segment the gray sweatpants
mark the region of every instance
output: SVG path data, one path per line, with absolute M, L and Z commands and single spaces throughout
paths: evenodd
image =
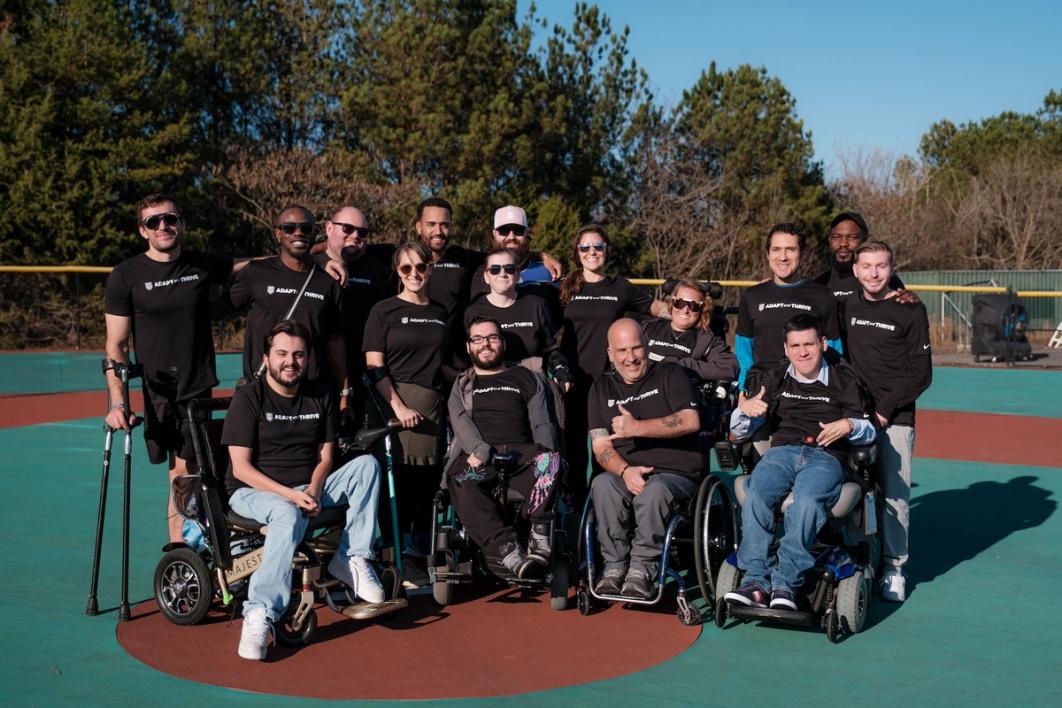
M 623 568 L 629 565 L 643 567 L 651 578 L 657 574 L 668 521 L 672 515 L 685 507 L 697 488 L 697 482 L 682 476 L 669 473 L 655 473 L 650 476 L 643 491 L 636 496 L 631 494 L 619 475 L 607 472 L 596 475 L 591 484 L 590 495 L 597 522 L 597 536 L 606 568 Z
M 878 438 L 878 462 L 882 491 L 885 498 L 885 517 L 882 521 L 882 553 L 886 570 L 902 571 L 908 559 L 909 502 L 911 483 L 911 464 L 915 439 L 915 430 L 913 426 L 899 425 L 889 425 Z

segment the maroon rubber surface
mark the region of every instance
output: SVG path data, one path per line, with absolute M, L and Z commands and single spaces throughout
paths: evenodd
M 664 662 L 688 648 L 699 636 L 700 628 L 681 625 L 674 612 L 674 598 L 667 595 L 658 607 L 641 611 L 615 606 L 585 617 L 575 609 L 555 612 L 548 607 L 548 595 L 525 599 L 517 591 L 505 590 L 440 609 L 428 595 L 411 598 L 410 606 L 377 623 L 351 621 L 321 606 L 316 612 L 320 623 L 309 645 L 295 650 L 272 646 L 264 663 L 241 659 L 236 652 L 243 621 L 212 614 L 203 625 L 182 628 L 166 621 L 152 601 L 135 607 L 132 620 L 117 625 L 118 641 L 129 654 L 155 669 L 189 680 L 263 693 L 334 699 L 406 699 L 492 697 L 544 690 L 624 675 Z

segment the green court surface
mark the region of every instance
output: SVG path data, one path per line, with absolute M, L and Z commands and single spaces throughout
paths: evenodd
M 918 459 L 912 501 L 912 548 L 910 600 L 899 606 L 875 602 L 867 629 L 835 646 L 820 632 L 740 624 L 720 630 L 708 623 L 691 649 L 665 663 L 622 678 L 501 699 L 445 701 L 450 704 L 559 706 L 646 705 L 956 705 L 1062 705 L 1062 614 L 1056 610 L 1062 579 L 1062 516 L 1056 510 L 1062 491 L 1062 466 L 1039 467 Z M 0 695 L 5 705 L 301 705 L 309 700 L 254 694 L 189 682 L 155 671 L 127 655 L 115 639 L 120 531 L 120 446 L 115 453 L 100 592 L 101 616 L 85 617 L 103 435 L 98 419 L 0 429 L 0 453 L 7 490 L 0 498 L 0 530 L 11 566 L 0 594 L 6 617 L 0 628 Z M 131 585 L 133 603 L 150 598 L 151 577 L 164 537 L 165 470 L 148 465 L 139 434 L 134 448 Z M 1059 373 L 939 370 L 925 406 L 978 411 L 998 394 L 1058 396 Z M 1058 404 L 1005 412 L 1059 417 Z M 593 645 L 576 656 L 557 657 L 558 661 L 594 662 Z M 401 657 L 395 657 L 395 679 L 430 667 L 401 667 Z M 356 682 L 358 666 L 344 668 Z M 630 642 L 652 642 L 652 637 L 638 636 Z M 193 643 L 172 651 L 196 651 Z

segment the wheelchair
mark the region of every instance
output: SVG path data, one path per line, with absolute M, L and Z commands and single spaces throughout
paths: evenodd
M 719 440 L 725 440 L 729 424 L 729 413 L 735 397 L 735 383 L 727 381 L 701 381 L 696 388 L 702 403 L 702 422 L 701 439 L 708 471 L 686 508 L 673 515 L 667 523 L 656 582 L 657 591 L 654 597 L 645 600 L 619 595 L 601 595 L 595 589 L 600 558 L 597 545 L 595 512 L 590 497 L 585 502 L 578 533 L 579 577 L 577 587 L 577 606 L 582 615 L 589 615 L 598 607 L 608 603 L 622 603 L 638 606 L 654 606 L 661 602 L 667 590 L 667 579 L 673 581 L 676 593 L 677 617 L 683 624 L 693 626 L 702 623 L 701 613 L 687 600 L 687 588 L 691 572 L 705 604 L 712 609 L 716 597 L 723 597 L 716 583 L 717 575 L 729 555 L 736 551 L 737 521 L 729 489 L 721 479 L 710 472 L 710 458 L 708 453 Z
M 248 579 L 260 565 L 267 529 L 255 520 L 242 517 L 227 507 L 223 476 L 228 463 L 224 447 L 219 444 L 222 420 L 213 420 L 213 412 L 227 409 L 231 398 L 190 400 L 184 412 L 189 422 L 198 469 L 197 473 L 176 478 L 173 484 L 174 505 L 179 514 L 196 524 L 203 537 L 203 551 L 183 544 L 166 552 L 156 566 L 153 585 L 155 601 L 166 620 L 179 625 L 194 625 L 204 620 L 216 599 L 234 615 L 246 595 Z M 310 519 L 304 538 L 293 557 L 293 595 L 285 614 L 273 625 L 277 641 L 286 646 L 306 645 L 318 625 L 315 605 L 321 603 L 349 618 L 359 620 L 375 619 L 405 607 L 408 602 L 397 595 L 400 588 L 394 567 L 386 564 L 380 578 L 389 599 L 379 603 L 360 602 L 343 584 L 327 575 L 325 568 L 336 551 L 345 523 L 345 508 L 331 506 Z M 389 427 L 360 431 L 350 440 L 340 442 L 341 459 L 349 459 L 367 449 L 390 431 Z
M 550 592 L 550 608 L 558 611 L 567 609 L 573 559 L 569 547 L 569 520 L 571 512 L 561 490 L 554 497 L 550 526 L 550 557 L 544 578 L 518 578 L 498 564 L 489 562 L 484 552 L 472 540 L 457 515 L 444 481 L 434 498 L 434 511 L 431 522 L 431 543 L 428 570 L 434 601 L 444 607 L 454 602 L 458 587 L 480 580 L 504 583 L 528 595 Z M 508 486 L 508 480 L 519 468 L 518 456 L 515 452 L 499 451 L 490 462 L 498 476 L 498 483 L 493 491 L 494 500 L 502 510 L 503 519 L 517 531 L 517 543 L 527 546 L 531 523 L 519 513 L 526 499 Z M 567 466 L 562 462 L 557 482 L 558 490 L 565 489 Z
M 823 628 L 829 641 L 834 644 L 846 635 L 858 633 L 864 626 L 871 601 L 873 580 L 880 558 L 878 519 L 882 518 L 882 495 L 876 487 L 876 445 L 854 447 L 849 451 L 843 464 L 845 475 L 839 499 L 830 509 L 828 521 L 819 534 L 819 540 L 810 551 L 816 564 L 805 573 L 803 584 L 796 591 L 798 610 L 751 607 L 725 601 L 725 594 L 737 589 L 741 584 L 742 572 L 737 566 L 736 551 L 728 555 L 717 576 L 714 621 L 722 629 L 729 618 L 764 621 L 769 623 Z M 751 445 L 747 445 L 740 462 L 745 472 L 734 479 L 735 496 L 739 505 L 743 504 L 746 489 L 756 457 Z M 776 525 L 781 525 L 785 511 L 794 503 L 791 491 L 776 511 Z M 778 538 L 770 551 L 776 552 Z

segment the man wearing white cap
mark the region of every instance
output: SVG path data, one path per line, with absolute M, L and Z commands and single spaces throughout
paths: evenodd
M 494 248 L 504 248 L 513 252 L 519 272 L 518 287 L 521 291 L 530 291 L 545 298 L 551 304 L 556 298 L 556 288 L 550 285 L 556 283 L 561 273 L 561 265 L 547 253 L 532 252 L 530 248 L 531 239 L 526 212 L 523 208 L 511 204 L 496 210 L 493 221 L 492 239 Z M 488 291 L 483 276 L 482 265 L 472 277 L 473 298 Z

